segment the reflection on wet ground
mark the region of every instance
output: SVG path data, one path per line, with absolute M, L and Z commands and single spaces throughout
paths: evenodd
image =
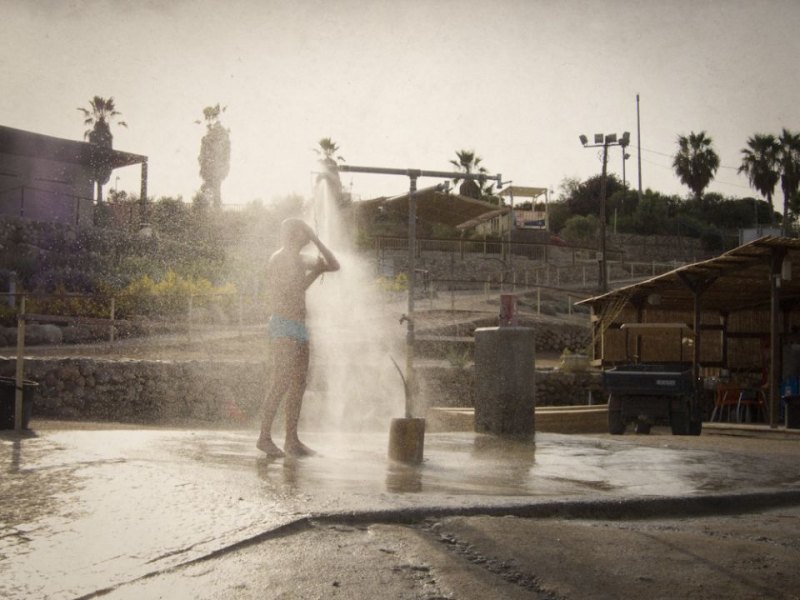
M 575 498 L 657 497 L 770 488 L 783 490 L 800 482 L 800 465 L 788 453 L 785 460 L 767 460 L 756 452 L 720 452 L 707 447 L 692 448 L 636 443 L 618 438 L 539 434 L 535 441 L 507 440 L 469 433 L 427 434 L 424 464 L 413 467 L 387 461 L 388 434 L 306 434 L 304 440 L 320 453 L 312 458 L 267 460 L 254 447 L 256 431 L 119 430 L 50 430 L 18 439 L 12 434 L 0 434 L 0 571 L 14 576 L 0 578 L 0 597 L 73 597 L 196 558 L 313 514 L 403 510 L 422 506 L 452 509 Z

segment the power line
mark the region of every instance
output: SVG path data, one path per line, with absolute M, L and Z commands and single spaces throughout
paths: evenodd
M 751 190 L 750 186 L 748 186 L 737 183 L 728 182 L 715 178 L 713 182 L 728 186 L 735 187 L 743 189 Z M 645 159 L 641 161 L 647 164 L 658 167 L 662 169 L 672 171 L 674 168 L 670 165 L 666 165 L 656 162 Z M 657 154 L 664 154 L 653 151 L 650 152 Z
M 646 148 L 642 148 L 642 150 L 658 155 L 670 158 L 674 158 L 674 154 L 669 154 Z M 718 168 L 733 170 L 738 172 L 739 167 L 730 166 L 721 164 Z

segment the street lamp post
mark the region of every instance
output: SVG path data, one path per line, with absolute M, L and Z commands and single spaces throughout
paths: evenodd
M 600 253 L 598 283 L 600 293 L 604 293 L 608 290 L 607 273 L 606 244 L 606 202 L 607 180 L 607 169 L 608 147 L 616 145 L 621 146 L 624 154 L 625 147 L 630 143 L 630 133 L 625 131 L 619 141 L 616 134 L 594 134 L 594 144 L 588 144 L 588 138 L 584 135 L 579 136 L 582 145 L 586 148 L 603 147 L 602 162 L 601 189 L 600 208 Z

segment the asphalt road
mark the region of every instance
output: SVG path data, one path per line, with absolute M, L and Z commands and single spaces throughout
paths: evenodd
M 30 436 L 0 433 L 0 598 L 407 598 L 411 599 L 556 598 L 797 598 L 800 582 L 800 435 L 710 428 L 700 437 L 675 437 L 656 427 L 650 436 L 538 434 L 534 442 L 521 442 L 462 432 L 426 435 L 425 461 L 419 468 L 394 464 L 386 459 L 387 433 L 339 435 L 305 432 L 319 454 L 306 459 L 266 461 L 254 447 L 256 431 L 141 428 L 99 424 L 36 423 Z

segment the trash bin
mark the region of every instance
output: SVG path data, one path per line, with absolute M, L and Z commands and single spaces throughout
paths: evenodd
M 14 429 L 15 423 L 15 401 L 16 379 L 12 377 L 0 377 L 0 429 Z M 34 394 L 39 384 L 28 380 L 23 380 L 23 400 L 22 423 L 23 429 L 27 429 L 30 420 L 33 404 Z
M 785 425 L 787 429 L 800 429 L 800 396 L 791 396 L 785 398 Z

